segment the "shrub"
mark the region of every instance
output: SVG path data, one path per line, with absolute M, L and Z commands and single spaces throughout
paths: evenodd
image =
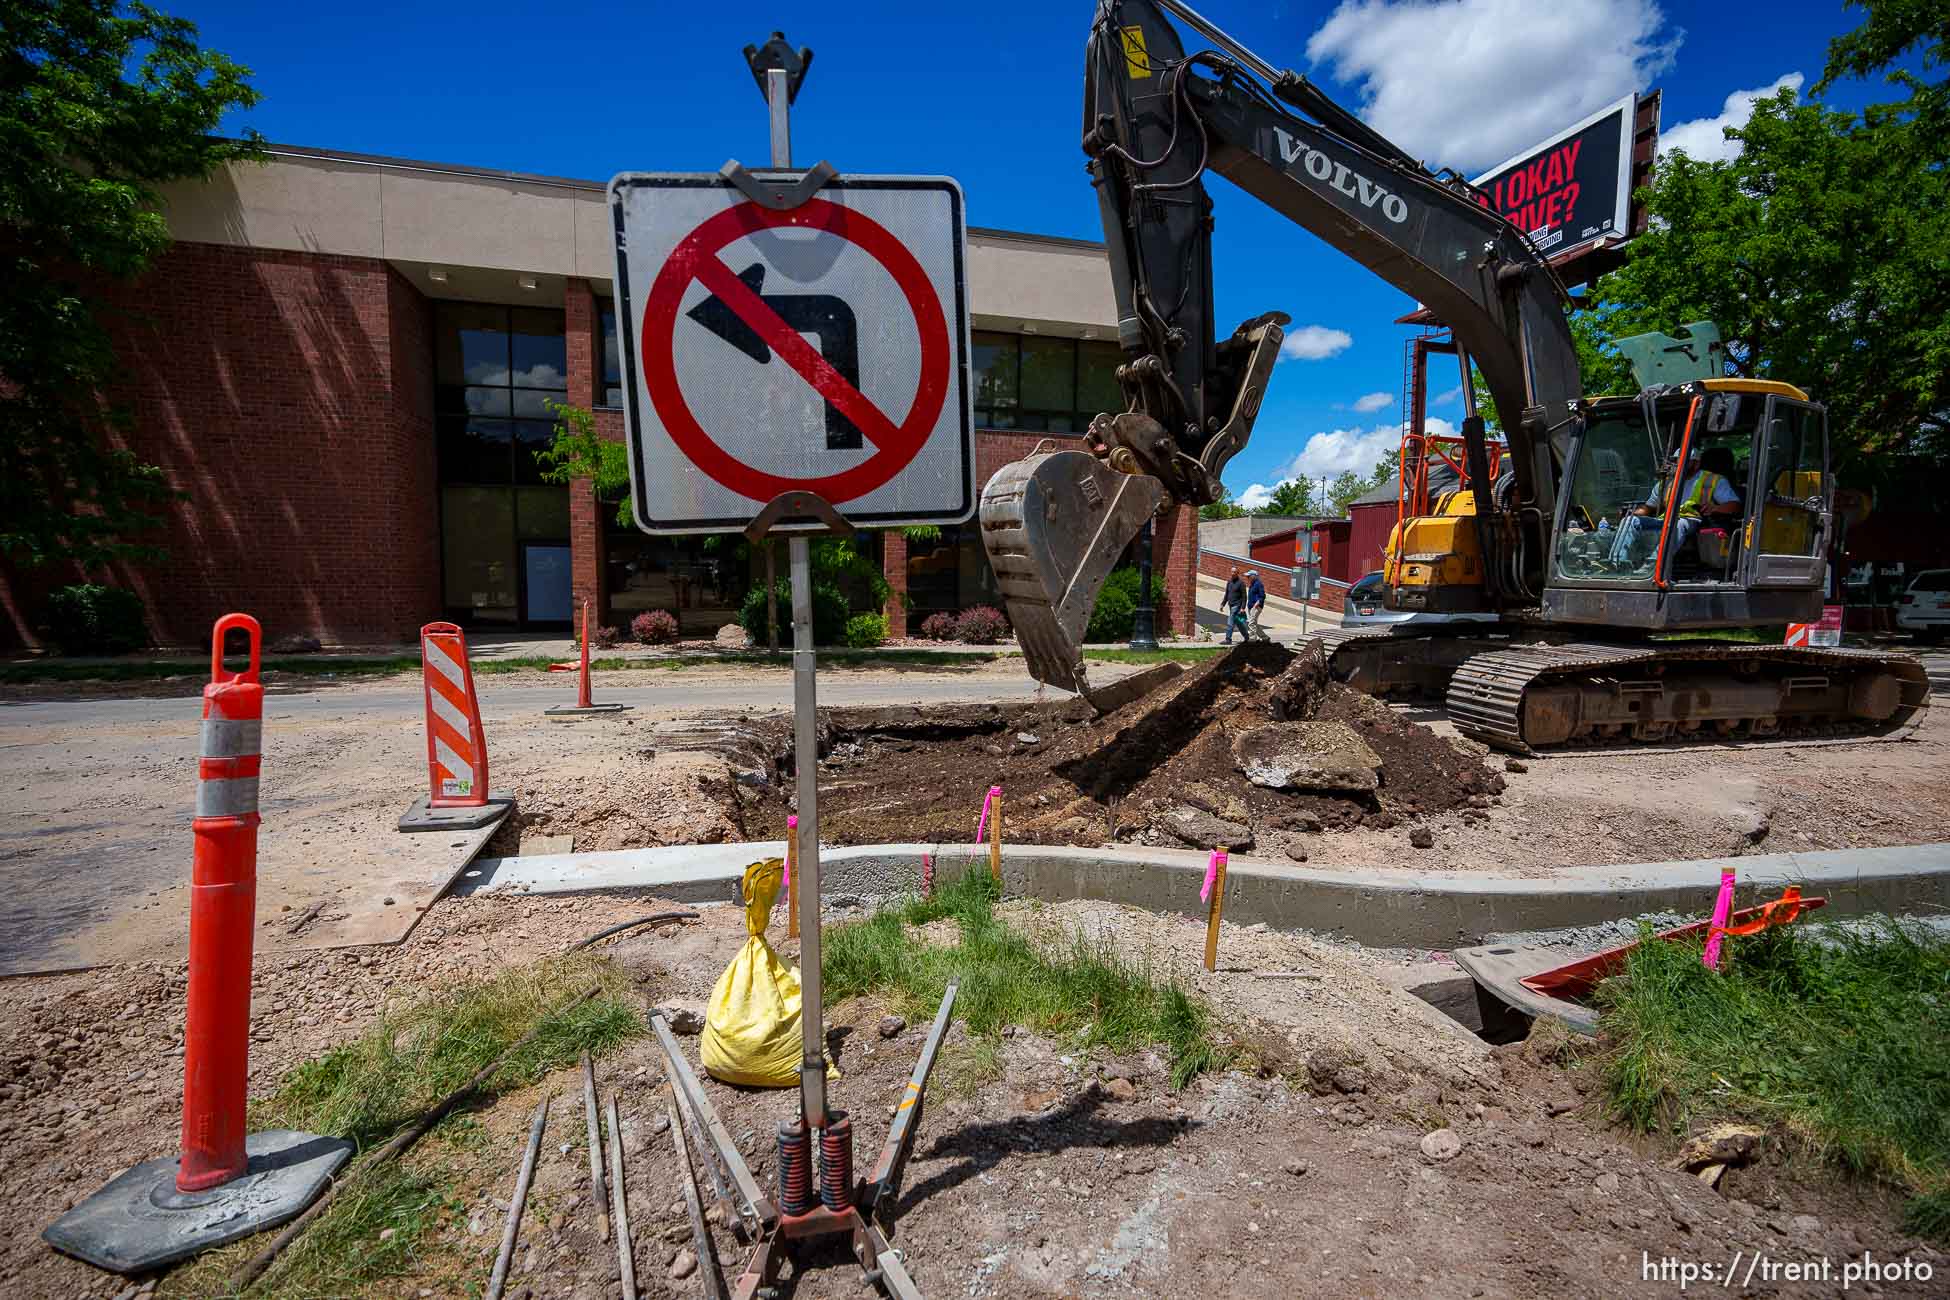
M 920 624 L 919 635 L 925 639 L 943 641 L 954 640 L 956 633 L 956 619 L 954 615 L 942 612 L 937 612 L 926 617 Z
M 843 643 L 849 611 L 848 600 L 837 585 L 815 581 L 812 592 L 812 606 L 815 644 L 834 645 Z M 748 591 L 741 605 L 738 621 L 747 631 L 755 644 L 766 644 L 767 638 L 765 586 L 761 583 Z M 789 646 L 792 640 L 790 583 L 782 580 L 776 584 L 780 644 Z
M 971 644 L 984 645 L 997 643 L 1008 635 L 1009 626 L 1003 614 L 992 606 L 977 605 L 963 611 L 956 617 L 955 632 L 957 639 Z
M 1137 603 L 1139 575 L 1134 565 L 1113 570 L 1101 589 L 1086 628 L 1084 641 L 1094 643 L 1128 641 L 1133 633 Z M 1154 628 L 1169 628 L 1168 612 L 1159 573 L 1154 568 L 1151 587 Z
M 638 614 L 631 622 L 631 633 L 638 642 L 647 645 L 659 645 L 671 643 L 677 639 L 679 631 L 678 621 L 670 612 L 663 610 L 651 610 Z
M 849 648 L 864 649 L 877 647 L 884 643 L 888 634 L 888 621 L 883 613 L 858 613 L 847 620 L 844 630 L 844 642 Z
M 619 646 L 623 638 L 621 630 L 615 627 L 598 626 L 591 634 L 592 646 L 597 649 L 613 649 Z
M 94 584 L 76 584 L 57 589 L 49 599 L 47 615 L 51 639 L 63 654 L 121 654 L 150 644 L 140 597 L 123 588 Z

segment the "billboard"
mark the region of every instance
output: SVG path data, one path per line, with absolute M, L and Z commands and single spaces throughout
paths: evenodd
M 1540 252 L 1554 260 L 1567 251 L 1608 239 L 1621 239 L 1631 233 L 1628 219 L 1632 181 L 1634 131 L 1639 97 L 1630 94 L 1475 179 L 1479 203 L 1496 211 L 1528 234 Z

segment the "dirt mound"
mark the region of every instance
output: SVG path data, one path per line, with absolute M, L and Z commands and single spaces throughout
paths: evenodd
M 1393 826 L 1406 818 L 1486 802 L 1504 786 L 1502 776 L 1451 742 L 1329 678 L 1317 646 L 1298 654 L 1280 645 L 1256 641 L 1209 660 L 1141 699 L 1099 718 L 1077 699 L 1035 704 L 821 711 L 821 838 L 839 844 L 912 841 L 950 843 L 971 839 L 984 793 L 994 783 L 1004 787 L 1007 834 L 1018 842 L 1092 846 L 1115 842 L 1282 853 L 1304 861 L 1309 833 L 1360 825 Z M 792 801 L 790 719 L 762 723 L 772 757 L 769 788 L 740 783 L 734 817 L 753 837 L 780 836 Z

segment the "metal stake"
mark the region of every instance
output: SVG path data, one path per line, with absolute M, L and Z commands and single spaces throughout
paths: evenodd
M 583 1077 L 586 1127 L 592 1195 L 597 1211 L 600 1238 L 606 1242 L 609 1238 L 610 1228 L 608 1208 L 608 1199 L 603 1170 L 603 1158 L 593 1064 L 588 1052 L 584 1051 L 580 1054 Z
M 523 1160 L 505 1224 L 503 1236 L 486 1292 L 487 1300 L 498 1300 L 503 1294 L 510 1265 L 517 1240 L 525 1203 L 535 1168 L 549 1108 L 549 1099 L 546 1095 L 535 1111 Z

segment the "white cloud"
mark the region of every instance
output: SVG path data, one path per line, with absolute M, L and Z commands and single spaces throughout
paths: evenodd
M 1369 125 L 1427 163 L 1479 173 L 1627 94 L 1642 89 L 1671 62 L 1684 34 L 1670 29 L 1656 0 L 1344 0 L 1307 42 L 1307 56 L 1360 90 L 1360 115 Z
M 1364 395 L 1352 402 L 1352 410 L 1361 413 L 1369 413 L 1383 409 L 1392 404 L 1394 400 L 1393 394 L 1388 392 L 1375 392 Z
M 1462 395 L 1462 387 L 1458 385 L 1440 393 L 1429 399 L 1429 405 L 1438 406 L 1446 406 L 1459 401 Z
M 1283 479 L 1273 484 L 1265 484 L 1255 483 L 1243 490 L 1235 499 L 1240 506 L 1249 510 L 1257 510 L 1265 506 L 1271 499 L 1273 492 L 1292 479 Z
M 1326 359 L 1346 350 L 1352 343 L 1351 335 L 1342 330 L 1316 325 L 1307 325 L 1287 332 L 1281 346 L 1281 358 L 1311 361 Z
M 1296 456 L 1279 469 L 1282 476 L 1304 478 L 1317 484 L 1323 475 L 1330 481 L 1346 470 L 1368 475 L 1384 453 L 1399 448 L 1401 433 L 1399 426 L 1391 424 L 1360 428 L 1339 429 L 1314 433 Z
M 1725 98 L 1721 113 L 1713 117 L 1694 119 L 1660 130 L 1660 153 L 1679 151 L 1698 161 L 1730 161 L 1740 153 L 1741 142 L 1726 138 L 1725 130 L 1743 128 L 1751 118 L 1755 100 L 1770 97 L 1785 88 L 1798 93 L 1805 79 L 1799 71 L 1782 75 L 1767 87 L 1735 91 Z

